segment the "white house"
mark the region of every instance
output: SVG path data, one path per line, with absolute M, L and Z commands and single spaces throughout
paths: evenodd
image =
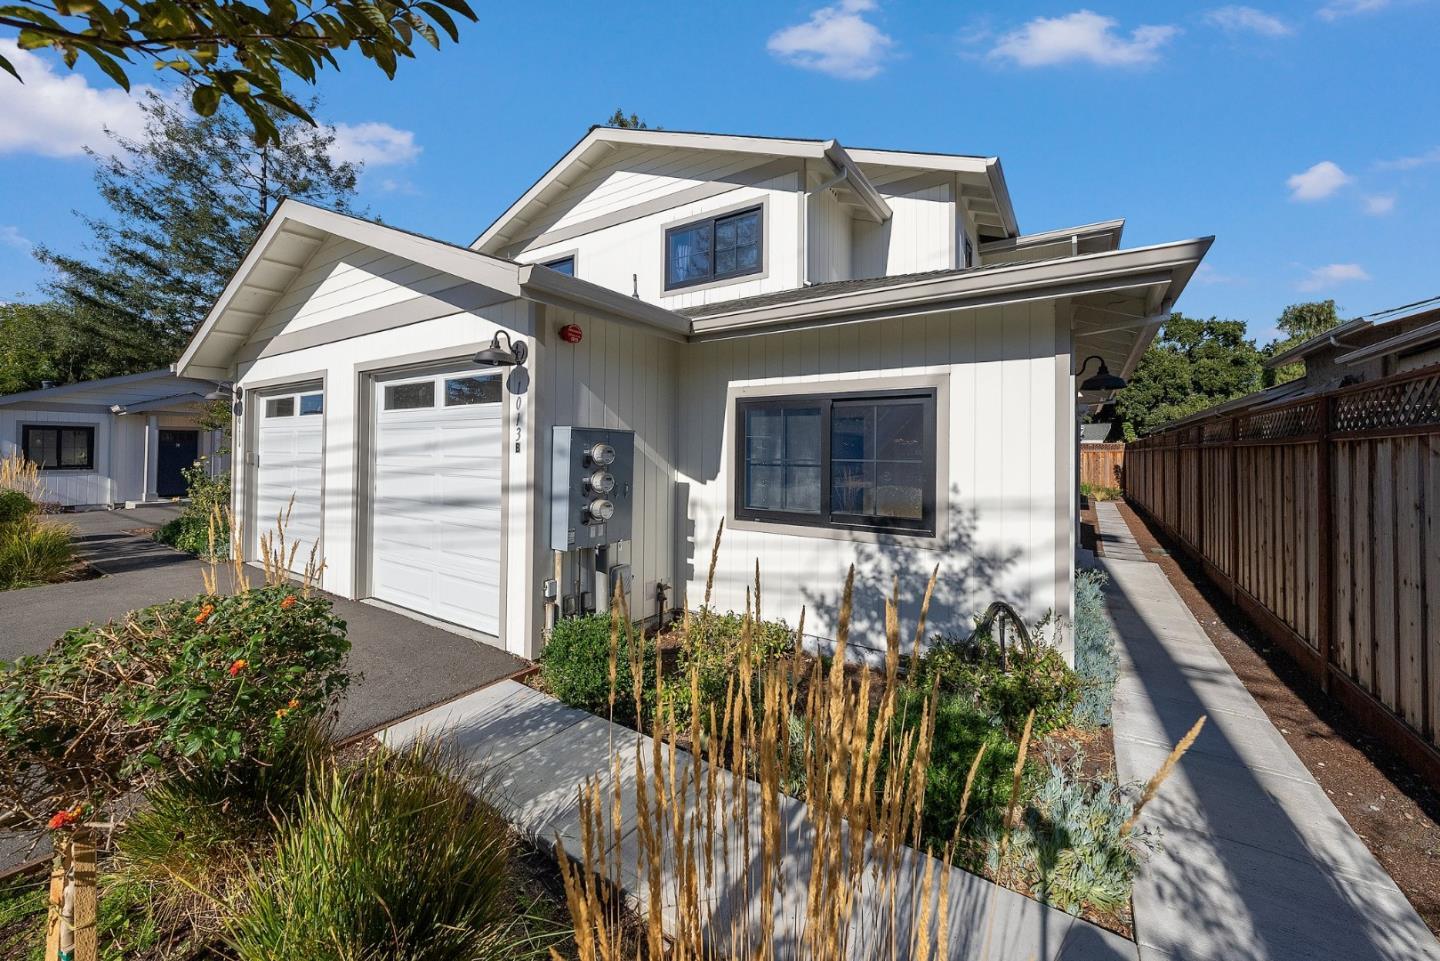
M 278 209 L 179 361 L 182 376 L 232 381 L 238 386 L 236 495 L 250 540 L 294 497 L 290 535 L 321 545 L 327 588 L 469 628 L 520 655 L 536 655 L 549 618 L 596 604 L 608 574 L 622 579 L 635 617 L 701 602 L 713 536 L 725 521 L 713 604 L 738 610 L 760 562 L 764 615 L 796 621 L 803 605 L 807 634 L 828 636 L 847 567 L 857 565 L 857 620 L 872 642 L 894 576 L 911 623 L 930 570 L 942 571 L 930 623 L 959 630 L 993 598 L 1009 599 L 1034 618 L 1071 611 L 1075 532 L 1077 370 L 1093 354 L 1114 373 L 1128 374 L 1205 254 L 1210 238 L 1120 250 L 1121 221 L 1021 235 L 997 158 L 849 148 L 827 141 L 595 128 L 466 248 L 288 201 Z M 560 427 L 607 428 L 619 452 L 614 464 L 552 449 L 576 438 Z
M 0 396 L 0 457 L 21 455 L 39 466 L 49 499 L 64 507 L 112 507 L 182 496 L 187 490 L 182 471 L 201 457 L 214 455 L 221 445 L 218 432 L 200 429 L 197 420 L 209 397 L 222 386 L 210 378 L 178 377 L 166 369 L 64 385 Z

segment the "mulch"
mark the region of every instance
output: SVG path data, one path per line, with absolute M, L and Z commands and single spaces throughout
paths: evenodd
M 1142 551 L 1159 565 L 1223 657 L 1330 798 L 1432 930 L 1440 937 L 1440 796 L 1341 709 L 1254 625 L 1174 544 L 1122 501 L 1118 505 Z

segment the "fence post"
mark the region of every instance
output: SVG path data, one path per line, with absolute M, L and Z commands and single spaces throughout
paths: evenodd
M 1238 596 L 1240 577 L 1240 526 L 1239 522 L 1240 506 L 1239 463 L 1240 456 L 1239 435 L 1239 415 L 1234 415 L 1229 418 L 1230 441 L 1230 472 L 1228 496 L 1230 500 L 1229 521 L 1229 559 L 1230 591 L 1232 603 L 1238 603 Z
M 1317 643 L 1322 665 L 1321 682 L 1322 690 L 1328 694 L 1331 688 L 1333 621 L 1332 586 L 1334 582 L 1333 569 L 1335 553 L 1332 542 L 1333 522 L 1331 430 L 1331 396 L 1327 393 L 1320 396 L 1318 403 L 1319 437 L 1317 443 L 1316 468 L 1317 532 Z

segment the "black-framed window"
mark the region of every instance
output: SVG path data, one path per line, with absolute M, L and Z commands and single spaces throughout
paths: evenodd
M 42 470 L 76 470 L 83 471 L 95 469 L 94 459 L 95 449 L 95 428 L 91 426 L 50 426 L 28 425 L 22 428 L 22 444 L 25 458 L 34 463 Z
M 544 263 L 541 265 L 558 272 L 571 276 L 575 276 L 576 257 L 573 255 L 568 256 Z
M 750 209 L 693 222 L 667 229 L 665 233 L 666 290 L 762 272 L 763 266 L 763 208 L 755 207 Z
M 935 508 L 937 432 L 935 389 L 925 389 L 747 398 L 737 401 L 734 504 L 738 519 L 832 528 L 928 535 L 935 534 Z

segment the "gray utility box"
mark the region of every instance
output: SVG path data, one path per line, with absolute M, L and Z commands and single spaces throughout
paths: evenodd
M 596 547 L 629 540 L 631 536 L 634 470 L 634 435 L 632 431 L 573 427 L 554 427 L 552 436 L 551 549 L 559 551 Z

